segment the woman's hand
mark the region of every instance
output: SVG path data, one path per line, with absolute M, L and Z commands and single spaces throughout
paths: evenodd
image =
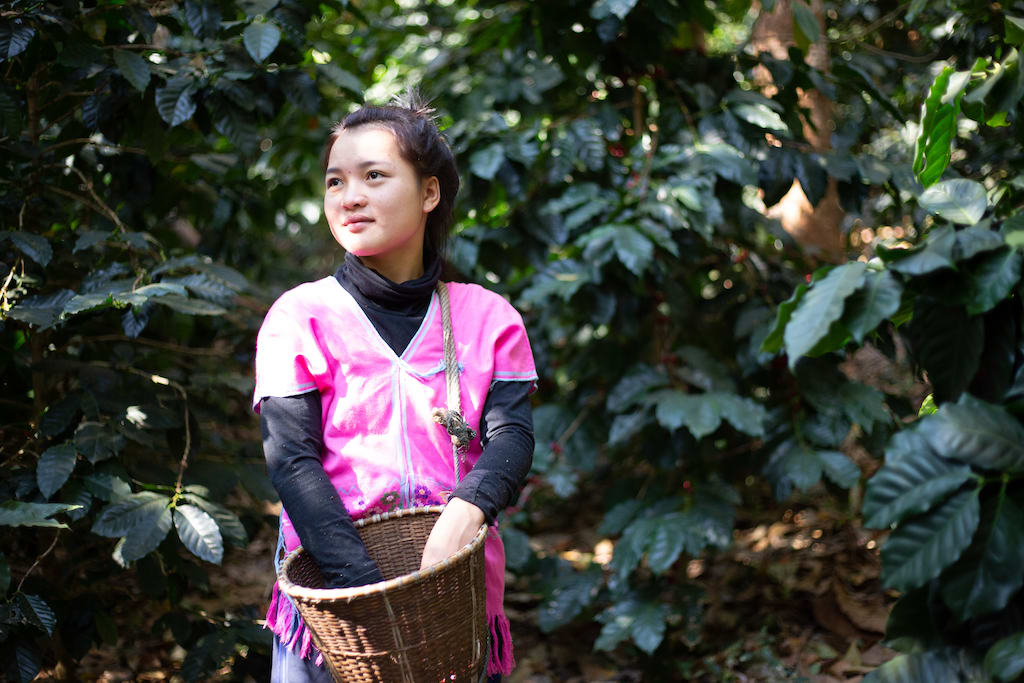
M 484 514 L 479 507 L 460 498 L 452 497 L 435 523 L 426 543 L 421 562 L 421 570 L 442 561 L 454 554 L 473 539 L 484 520 Z

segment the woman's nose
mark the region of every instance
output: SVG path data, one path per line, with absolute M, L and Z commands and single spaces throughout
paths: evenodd
M 348 209 L 352 209 L 365 206 L 366 202 L 366 198 L 361 188 L 351 185 L 345 189 L 342 201 L 344 208 Z

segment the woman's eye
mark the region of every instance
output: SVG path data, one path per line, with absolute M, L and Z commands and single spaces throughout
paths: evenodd
M 327 187 L 330 187 L 329 188 L 338 186 L 340 183 L 340 179 L 336 178 L 331 178 L 327 180 Z
M 382 177 L 380 173 L 376 171 L 370 171 L 367 175 L 368 179 L 375 180 L 381 177 Z

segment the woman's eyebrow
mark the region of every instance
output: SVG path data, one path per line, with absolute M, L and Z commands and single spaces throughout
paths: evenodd
M 373 166 L 390 166 L 390 162 L 384 161 L 368 160 L 356 164 L 356 167 L 361 169 Z M 335 167 L 330 167 L 325 172 L 325 174 L 340 173 L 342 169 Z

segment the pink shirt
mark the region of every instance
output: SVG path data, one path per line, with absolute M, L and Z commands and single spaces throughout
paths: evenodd
M 353 519 L 403 507 L 444 503 L 457 485 L 450 438 L 444 428 L 431 419 L 432 408 L 446 406 L 442 319 L 438 296 L 434 292 L 420 328 L 400 357 L 383 340 L 357 303 L 332 275 L 287 291 L 272 305 L 257 336 L 255 410 L 263 397 L 280 397 L 318 391 L 321 397 L 324 452 L 322 458 L 324 469 Z M 536 381 L 537 377 L 528 338 L 519 313 L 500 296 L 474 284 L 447 283 L 456 351 L 459 363 L 462 411 L 467 422 L 478 434 L 459 461 L 460 477 L 470 470 L 481 454 L 479 436 L 481 415 L 492 381 Z M 503 608 L 504 552 L 500 537 L 492 526 L 486 545 L 488 620 L 499 619 L 503 637 L 509 642 Z M 289 552 L 300 544 L 286 511 L 282 511 L 282 533 Z M 493 673 L 508 673 L 512 663 L 492 663 Z

